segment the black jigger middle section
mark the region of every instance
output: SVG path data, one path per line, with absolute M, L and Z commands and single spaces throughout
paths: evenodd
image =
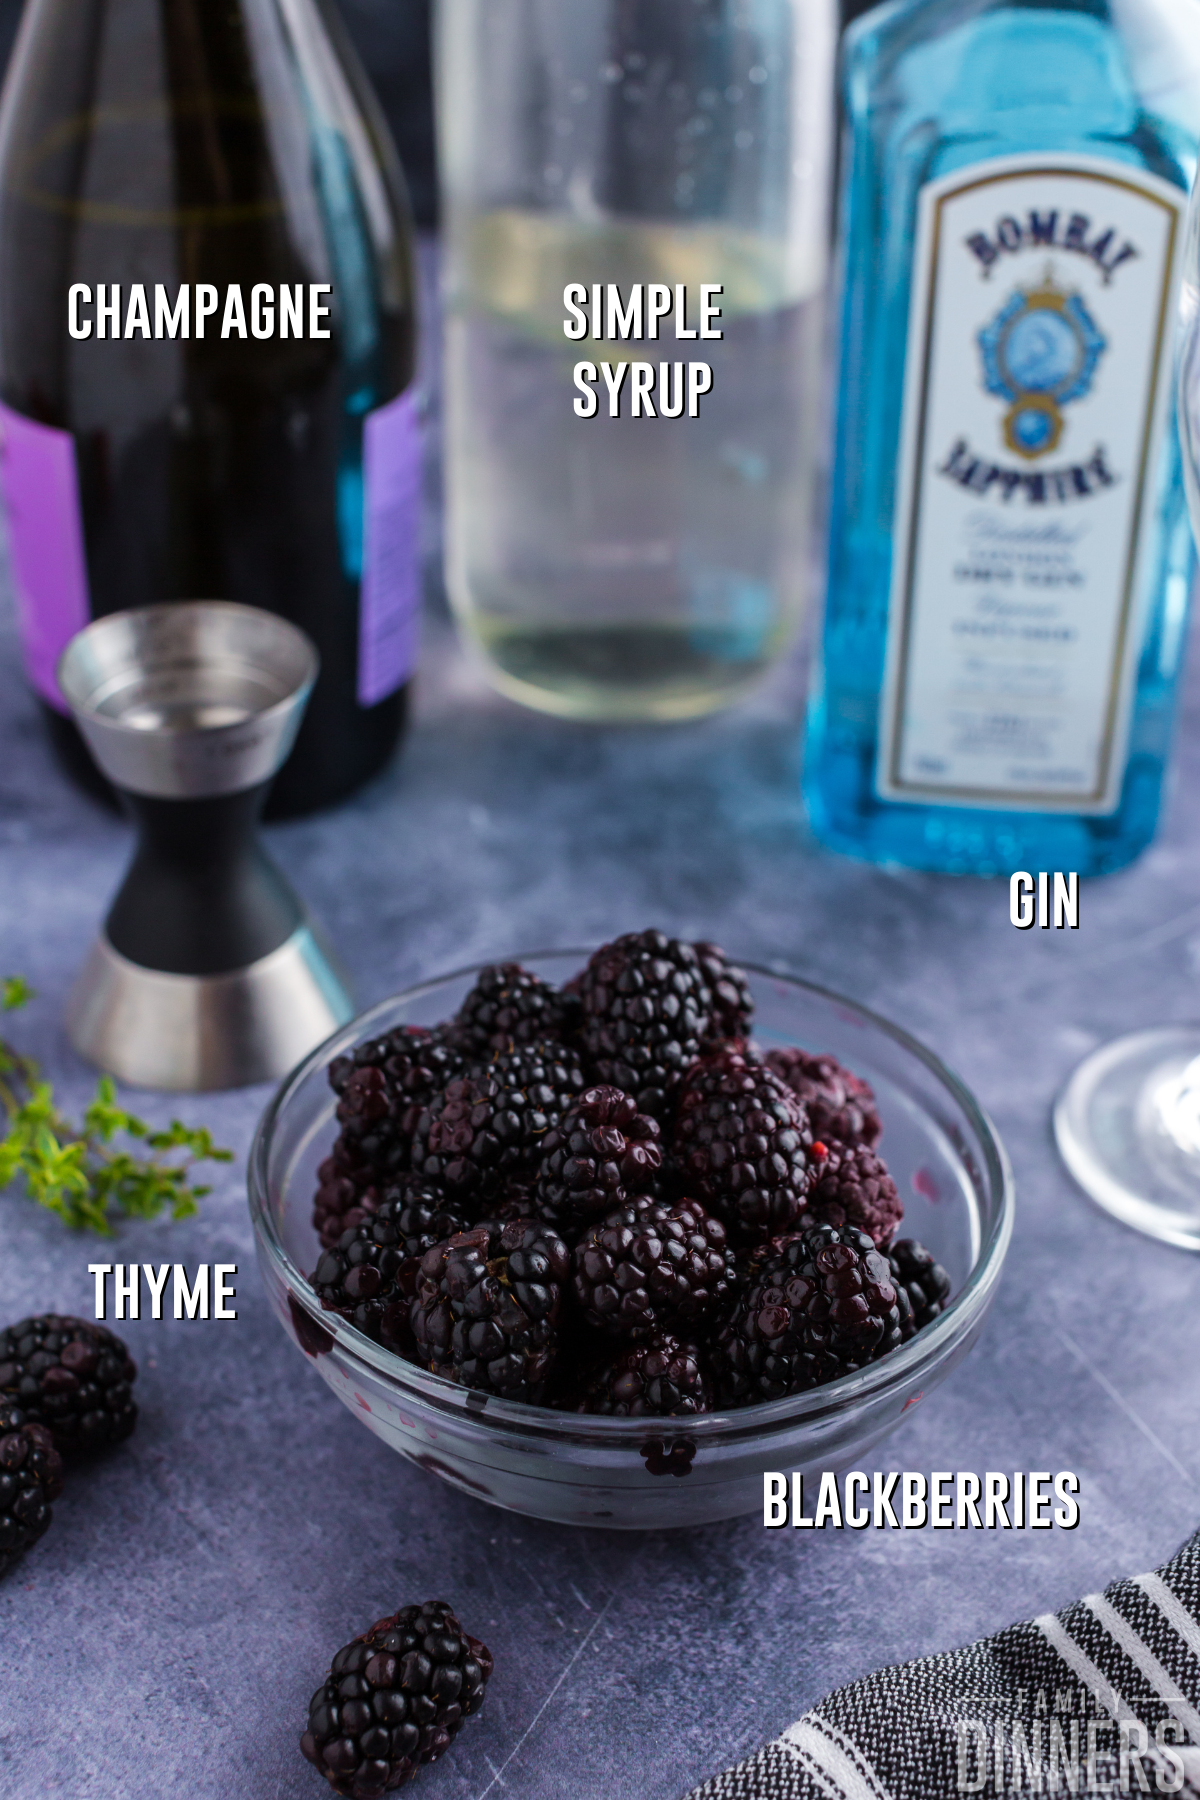
M 317 654 L 304 634 L 274 615 L 226 602 L 181 602 L 104 617 L 72 639 L 59 664 L 59 685 L 98 764 L 121 793 L 139 834 L 135 856 L 72 995 L 67 1019 L 73 1043 L 92 1061 L 132 1084 L 177 1090 L 228 1087 L 278 1077 L 352 1014 L 349 997 L 320 946 L 296 896 L 257 840 L 257 822 L 272 778 L 289 751 L 316 674 Z
M 108 941 L 119 954 L 152 970 L 208 977 L 249 966 L 280 947 L 302 923 L 302 911 L 296 896 L 261 847 L 257 834 L 258 821 L 269 785 L 263 784 L 235 795 L 173 802 L 126 792 L 125 804 L 139 832 L 138 850 L 104 925 Z

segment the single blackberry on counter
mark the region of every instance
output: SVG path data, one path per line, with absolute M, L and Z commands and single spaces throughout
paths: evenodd
M 709 1351 L 719 1405 L 736 1406 L 761 1403 L 818 1386 L 885 1354 L 903 1341 L 909 1313 L 908 1296 L 897 1288 L 887 1259 L 867 1234 L 854 1228 L 817 1225 L 780 1239 L 776 1256 L 759 1268 L 742 1292 L 727 1323 L 718 1331 Z
M 138 1371 L 122 1340 L 99 1324 L 54 1314 L 27 1319 L 0 1333 L 0 1398 L 17 1404 L 30 1422 L 44 1426 L 52 1433 L 55 1448 L 64 1455 L 94 1452 L 124 1439 L 133 1431 L 138 1414 L 130 1389 Z
M 648 1114 L 640 1113 L 634 1099 L 617 1088 L 602 1085 L 587 1089 L 544 1137 L 535 1195 L 542 1214 L 567 1227 L 578 1226 L 628 1203 L 631 1199 L 657 1191 L 663 1163 L 659 1122 Z
M 686 1070 L 698 1055 L 702 1040 L 713 1032 L 713 999 L 695 948 L 654 930 L 627 934 L 596 951 L 577 979 L 583 1014 L 580 1037 L 598 1079 L 633 1096 L 641 1112 L 664 1119 Z
M 952 1287 L 950 1276 L 926 1248 L 913 1239 L 902 1239 L 893 1244 L 887 1254 L 894 1282 L 906 1295 L 912 1307 L 911 1328 L 905 1331 L 905 1338 L 911 1336 L 943 1311 Z
M 450 1082 L 421 1112 L 413 1135 L 412 1170 L 444 1188 L 451 1206 L 468 1209 L 475 1219 L 506 1196 L 513 1180 L 536 1175 L 544 1138 L 586 1086 L 578 1053 L 548 1039 L 507 1051 Z
M 540 1402 L 556 1357 L 563 1287 L 570 1268 L 570 1254 L 563 1240 L 547 1224 L 521 1219 L 485 1222 L 427 1251 L 421 1260 L 410 1318 L 418 1360 L 432 1371 L 465 1386 L 532 1403 Z
M 412 1132 L 424 1104 L 465 1069 L 467 1060 L 463 1050 L 453 1043 L 444 1025 L 432 1029 L 404 1024 L 332 1061 L 327 1076 L 339 1100 L 336 1112 L 346 1150 L 359 1172 L 358 1187 L 386 1183 L 409 1168 Z
M 809 1151 L 812 1139 L 802 1108 L 778 1075 L 733 1047 L 728 1046 L 696 1063 L 689 1072 L 680 1097 L 673 1135 L 673 1149 L 684 1191 L 698 1197 L 725 1222 L 738 1243 L 752 1244 L 796 1227 L 805 1212 L 811 1179 Z
M 22 1408 L 7 1402 L 0 1405 L 0 1577 L 4 1576 L 44 1534 L 52 1521 L 51 1504 L 61 1494 L 63 1486 L 62 1462 L 47 1427 L 29 1421 Z
M 833 1140 L 827 1145 L 817 1142 L 811 1148 L 813 1182 L 807 1199 L 812 1219 L 838 1227 L 849 1224 L 869 1233 L 878 1248 L 888 1247 L 903 1217 L 904 1208 L 895 1184 L 881 1158 L 865 1144 L 847 1144 Z
M 614 1336 L 643 1340 L 660 1330 L 672 1332 L 715 1317 L 732 1293 L 736 1278 L 734 1258 L 721 1221 L 709 1214 L 700 1202 L 686 1198 L 672 1204 L 646 1198 L 616 1210 L 586 1231 L 573 1252 L 572 1288 L 586 1322 Z
M 514 962 L 485 967 L 447 1030 L 452 1041 L 474 1062 L 493 1053 L 548 1038 L 562 1043 L 570 1039 L 581 1010 L 576 996 L 564 993 Z
M 703 976 L 712 996 L 712 1009 L 710 1027 L 707 1035 L 715 1039 L 740 1040 L 746 1037 L 755 1010 L 748 979 L 741 969 L 730 964 L 724 952 L 717 945 L 707 942 L 697 942 L 694 946 Z
M 311 1698 L 307 1728 L 299 1740 L 302 1753 L 326 1777 L 335 1793 L 357 1800 L 371 1800 L 404 1784 L 446 1751 L 467 1717 L 480 1709 L 493 1667 L 492 1655 L 481 1642 L 465 1634 L 447 1602 L 432 1601 L 403 1609 L 379 1621 L 336 1653 L 327 1679 Z
M 665 1333 L 657 1333 L 644 1342 L 633 1345 L 602 1370 L 590 1384 L 576 1410 L 582 1413 L 619 1416 L 679 1416 L 712 1410 L 711 1384 L 696 1346 Z
M 874 1146 L 882 1134 L 882 1126 L 871 1087 L 829 1055 L 814 1055 L 796 1047 L 770 1049 L 764 1059 L 805 1106 L 814 1140 Z

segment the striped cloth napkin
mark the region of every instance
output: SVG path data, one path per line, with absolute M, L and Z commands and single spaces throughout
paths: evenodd
M 1066 1608 L 954 1651 L 883 1669 L 833 1693 L 757 1754 L 692 1790 L 685 1800 L 950 1800 L 959 1795 L 995 1796 L 1015 1792 L 1084 1797 L 1170 1794 L 1200 1800 L 1200 1531 L 1157 1572 L 1118 1582 Z

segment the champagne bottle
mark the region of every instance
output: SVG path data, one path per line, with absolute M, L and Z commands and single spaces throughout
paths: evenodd
M 311 634 L 322 671 L 296 746 L 275 787 L 276 811 L 305 811 L 346 794 L 380 766 L 400 733 L 416 637 L 419 443 L 412 385 L 415 341 L 412 236 L 402 174 L 377 107 L 331 5 L 322 0 L 29 0 L 0 103 L 0 470 L 26 666 L 60 745 L 70 753 L 73 729 L 53 678 L 58 652 L 87 618 L 150 602 L 226 598 L 275 610 Z

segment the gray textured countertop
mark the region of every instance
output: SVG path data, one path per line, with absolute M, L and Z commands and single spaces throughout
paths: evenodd
M 296 1749 L 309 1697 L 336 1647 L 381 1614 L 419 1597 L 448 1596 L 498 1661 L 486 1708 L 416 1791 L 449 1800 L 666 1800 L 778 1731 L 829 1689 L 885 1661 L 946 1648 L 1163 1560 L 1200 1521 L 1200 1262 L 1133 1236 L 1089 1206 L 1060 1168 L 1048 1133 L 1049 1100 L 1085 1049 L 1122 1029 L 1200 1014 L 1200 690 L 1193 680 L 1166 829 L 1136 868 L 1085 888 L 1078 932 L 1014 932 L 1002 884 L 887 873 L 833 858 L 806 835 L 797 788 L 798 666 L 784 667 L 752 701 L 710 722 L 658 731 L 581 729 L 532 716 L 494 696 L 467 666 L 435 607 L 408 744 L 390 772 L 336 814 L 271 829 L 270 846 L 329 930 L 367 1004 L 417 977 L 524 948 L 601 939 L 651 922 L 805 974 L 864 1000 L 924 1039 L 968 1081 L 994 1117 L 1014 1161 L 1020 1210 L 998 1303 L 976 1350 L 876 1461 L 886 1469 L 1074 1469 L 1083 1483 L 1077 1532 L 765 1533 L 758 1518 L 677 1535 L 629 1536 L 546 1526 L 498 1513 L 408 1466 L 356 1423 L 270 1318 L 255 1268 L 240 1165 L 223 1174 L 196 1222 L 124 1227 L 115 1255 L 131 1260 L 239 1263 L 237 1324 L 130 1323 L 121 1328 L 139 1363 L 140 1425 L 132 1442 L 66 1491 L 49 1535 L 0 1588 L 0 1796 L 95 1800 L 314 1800 L 326 1790 Z M 91 1088 L 60 1027 L 64 997 L 129 849 L 125 828 L 67 787 L 49 759 L 6 621 L 0 636 L 0 972 L 24 972 L 39 994 L 16 1028 L 73 1104 Z M 89 1314 L 96 1247 L 10 1194 L 0 1198 L 0 1321 L 51 1308 Z M 176 1109 L 244 1154 L 266 1090 L 186 1100 Z M 149 1096 L 145 1110 L 165 1119 L 176 1107 Z

